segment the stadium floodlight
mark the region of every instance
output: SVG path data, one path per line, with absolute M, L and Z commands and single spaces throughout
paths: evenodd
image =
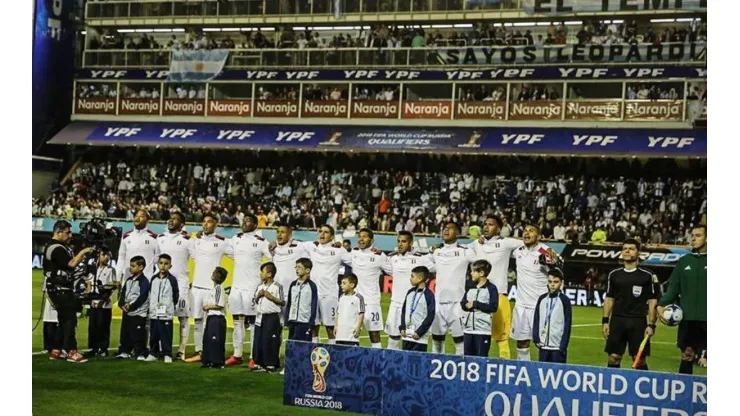
M 538 22 L 537 21 L 536 26 L 549 26 L 553 23 L 551 22 Z
M 170 30 L 173 32 L 181 33 L 185 32 L 185 29 L 184 28 L 174 28 Z
M 230 27 L 232 28 L 221 28 L 221 31 L 224 32 L 237 32 L 241 30 L 238 28 Z
M 534 26 L 537 24 L 534 22 L 516 22 L 512 24 L 515 25 L 513 26 L 520 27 Z
M 173 31 L 172 29 L 166 28 L 156 28 L 152 31 L 159 33 L 168 33 Z
M 308 28 L 304 27 L 293 27 L 292 29 L 295 31 L 304 31 Z
M 584 23 L 581 21 L 567 21 L 563 23 L 567 26 L 570 25 L 581 25 Z
M 120 33 L 132 33 L 136 30 L 132 29 L 117 29 L 117 32 Z
M 666 19 L 651 19 L 650 22 L 653 23 L 668 23 L 675 22 L 675 19 L 668 18 Z
M 467 23 L 469 24 L 454 24 L 453 27 L 456 28 L 472 28 L 473 26 L 474 25 Z
M 616 24 L 623 24 L 624 22 L 624 20 L 612 20 L 611 23 Z
M 700 21 L 703 19 L 699 18 L 679 18 L 674 20 L 677 22 L 687 22 Z
M 87 34 L 87 32 L 83 30 L 83 31 L 80 32 L 83 36 Z
M 221 28 L 203 28 L 202 31 L 205 32 L 220 32 L 221 30 Z
M 430 28 L 453 28 L 453 25 L 447 24 L 435 24 L 430 26 L 432 27 Z

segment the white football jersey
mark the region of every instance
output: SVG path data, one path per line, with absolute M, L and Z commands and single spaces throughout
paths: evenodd
M 356 291 L 351 295 L 344 294 L 339 298 L 338 309 L 338 324 L 336 327 L 336 339 L 342 341 L 359 342 L 359 338 L 353 335 L 353 331 L 357 322 L 358 314 L 365 314 L 365 300 L 361 294 Z
M 253 232 L 249 233 L 238 233 L 231 239 L 230 244 L 233 249 L 229 256 L 234 259 L 233 278 L 231 287 L 234 289 L 254 289 L 261 284 L 260 273 L 260 268 L 263 257 L 272 257 L 269 251 L 269 243 L 267 240 Z
M 313 266 L 311 273 L 311 279 L 317 284 L 319 297 L 322 298 L 328 297 L 333 298 L 338 298 L 339 294 L 338 278 L 340 267 L 344 264 L 351 266 L 352 262 L 351 255 L 342 247 L 338 248 L 334 247 L 333 243 L 321 244 L 317 241 L 315 242 L 302 243 L 303 246 L 308 248 Z
M 401 308 L 408 292 L 411 288 L 411 281 L 410 283 L 411 272 L 415 267 L 422 266 L 426 266 L 432 273 L 436 270 L 430 254 L 424 255 L 410 251 L 403 254 L 393 254 L 387 257 L 387 262 L 382 269 L 393 277 L 391 302 Z
M 513 251 L 525 245 L 521 240 L 496 236 L 480 244 L 477 240 L 471 243 L 467 246 L 474 251 L 476 260 L 482 259 L 488 261 L 492 267 L 491 271 L 487 277 L 490 282 L 496 286 L 499 294 L 508 294 L 508 271 L 509 261 L 512 256 Z
M 539 243 L 531 248 L 523 246 L 515 250 L 512 255 L 516 259 L 517 281 L 517 288 L 516 305 L 530 309 L 535 308 L 538 300 L 541 295 L 548 293 L 547 280 L 547 276 L 548 266 L 540 264 L 539 259 L 540 255 L 546 253 L 550 247 L 542 243 Z
M 295 268 L 296 261 L 301 258 L 310 258 L 310 254 L 307 250 L 308 246 L 300 242 L 290 241 L 288 243 L 276 246 L 273 252 L 273 261 L 277 270 L 276 275 L 274 280 L 282 285 L 287 290 L 292 282 L 297 279 Z
M 186 231 L 172 233 L 168 232 L 157 236 L 157 244 L 161 254 L 168 254 L 171 258 L 171 266 L 170 273 L 177 279 L 178 283 L 181 287 L 189 285 L 189 273 L 188 262 L 190 257 L 191 245 L 191 241 L 189 235 Z
M 370 248 L 363 250 L 355 248 L 350 252 L 352 272 L 357 276 L 358 280 L 357 291 L 363 295 L 366 304 L 371 305 L 380 305 L 381 296 L 380 287 L 380 276 L 387 261 L 387 256 L 384 254 L 374 254 Z
M 159 254 L 159 250 L 156 239 L 158 235 L 147 228 L 140 230 L 135 229 L 123 234 L 119 249 L 119 253 L 116 266 L 117 273 L 125 279 L 130 275 L 129 271 L 130 261 L 133 257 L 141 256 L 145 259 L 146 265 L 143 273 L 150 280 L 154 273 L 156 260 Z
M 436 270 L 436 290 L 435 288 L 436 300 L 439 303 L 460 303 L 465 292 L 465 284 L 467 268 L 475 259 L 475 254 L 473 250 L 455 243 L 453 244 L 445 244 L 440 248 L 434 251 L 431 257 L 435 264 Z
M 193 240 L 191 256 L 195 262 L 193 287 L 208 289 L 212 288 L 214 284 L 211 278 L 216 267 L 220 266 L 223 255 L 233 256 L 233 249 L 230 243 L 222 236 L 213 233 L 209 235 L 201 234 Z

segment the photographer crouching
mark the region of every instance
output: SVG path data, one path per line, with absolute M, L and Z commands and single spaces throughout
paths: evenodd
M 43 265 L 46 289 L 49 300 L 58 313 L 58 322 L 63 335 L 62 347 L 67 353 L 67 361 L 75 363 L 83 363 L 88 362 L 77 349 L 76 331 L 77 321 L 77 312 L 81 311 L 81 304 L 74 294 L 74 270 L 95 249 L 91 247 L 85 248 L 75 255 L 68 245 L 72 238 L 72 225 L 68 221 L 60 220 L 54 224 L 52 239 L 44 249 L 44 260 Z M 61 358 L 61 351 L 53 350 L 49 356 L 57 359 Z

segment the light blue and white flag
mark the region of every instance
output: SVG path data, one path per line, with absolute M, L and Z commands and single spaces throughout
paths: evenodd
M 227 49 L 216 49 L 212 50 L 177 50 L 172 52 L 172 56 L 169 73 L 167 81 L 172 82 L 205 82 L 213 79 L 222 71 L 229 53 Z

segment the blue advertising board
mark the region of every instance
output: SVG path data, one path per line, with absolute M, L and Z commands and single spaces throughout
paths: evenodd
M 329 150 L 431 150 L 475 153 L 485 151 L 504 153 L 514 152 L 582 154 L 638 154 L 684 156 L 706 156 L 707 144 L 706 131 L 679 129 L 551 128 L 506 127 L 494 128 L 451 128 L 342 126 L 235 124 L 100 122 L 91 129 L 79 129 L 78 138 L 82 143 L 115 143 L 123 145 L 179 145 L 242 146 L 246 148 L 303 148 Z M 77 127 L 73 123 L 67 128 L 73 130 Z
M 249 70 L 224 69 L 213 81 L 285 81 L 290 82 L 313 81 L 344 81 L 348 82 L 381 81 L 385 82 L 426 81 L 445 81 L 470 82 L 490 80 L 510 81 L 551 80 L 675 79 L 694 78 L 705 79 L 707 75 L 707 65 L 688 64 L 683 66 L 656 65 L 590 66 L 558 66 L 516 67 L 502 66 L 498 68 L 482 70 L 458 69 L 388 69 L 368 70 L 364 69 L 340 70 L 331 69 L 323 70 L 271 70 L 267 69 Z M 107 68 L 105 69 L 82 69 L 77 72 L 76 79 L 115 80 L 142 80 L 163 81 L 167 79 L 170 71 L 154 68 L 146 69 Z M 451 56 L 444 59 L 452 60 Z
M 531 415 L 680 415 L 705 416 L 707 411 L 707 381 L 706 377 L 585 366 L 502 360 L 490 358 L 458 356 L 287 341 L 283 401 L 284 405 L 338 410 L 381 415 Z

